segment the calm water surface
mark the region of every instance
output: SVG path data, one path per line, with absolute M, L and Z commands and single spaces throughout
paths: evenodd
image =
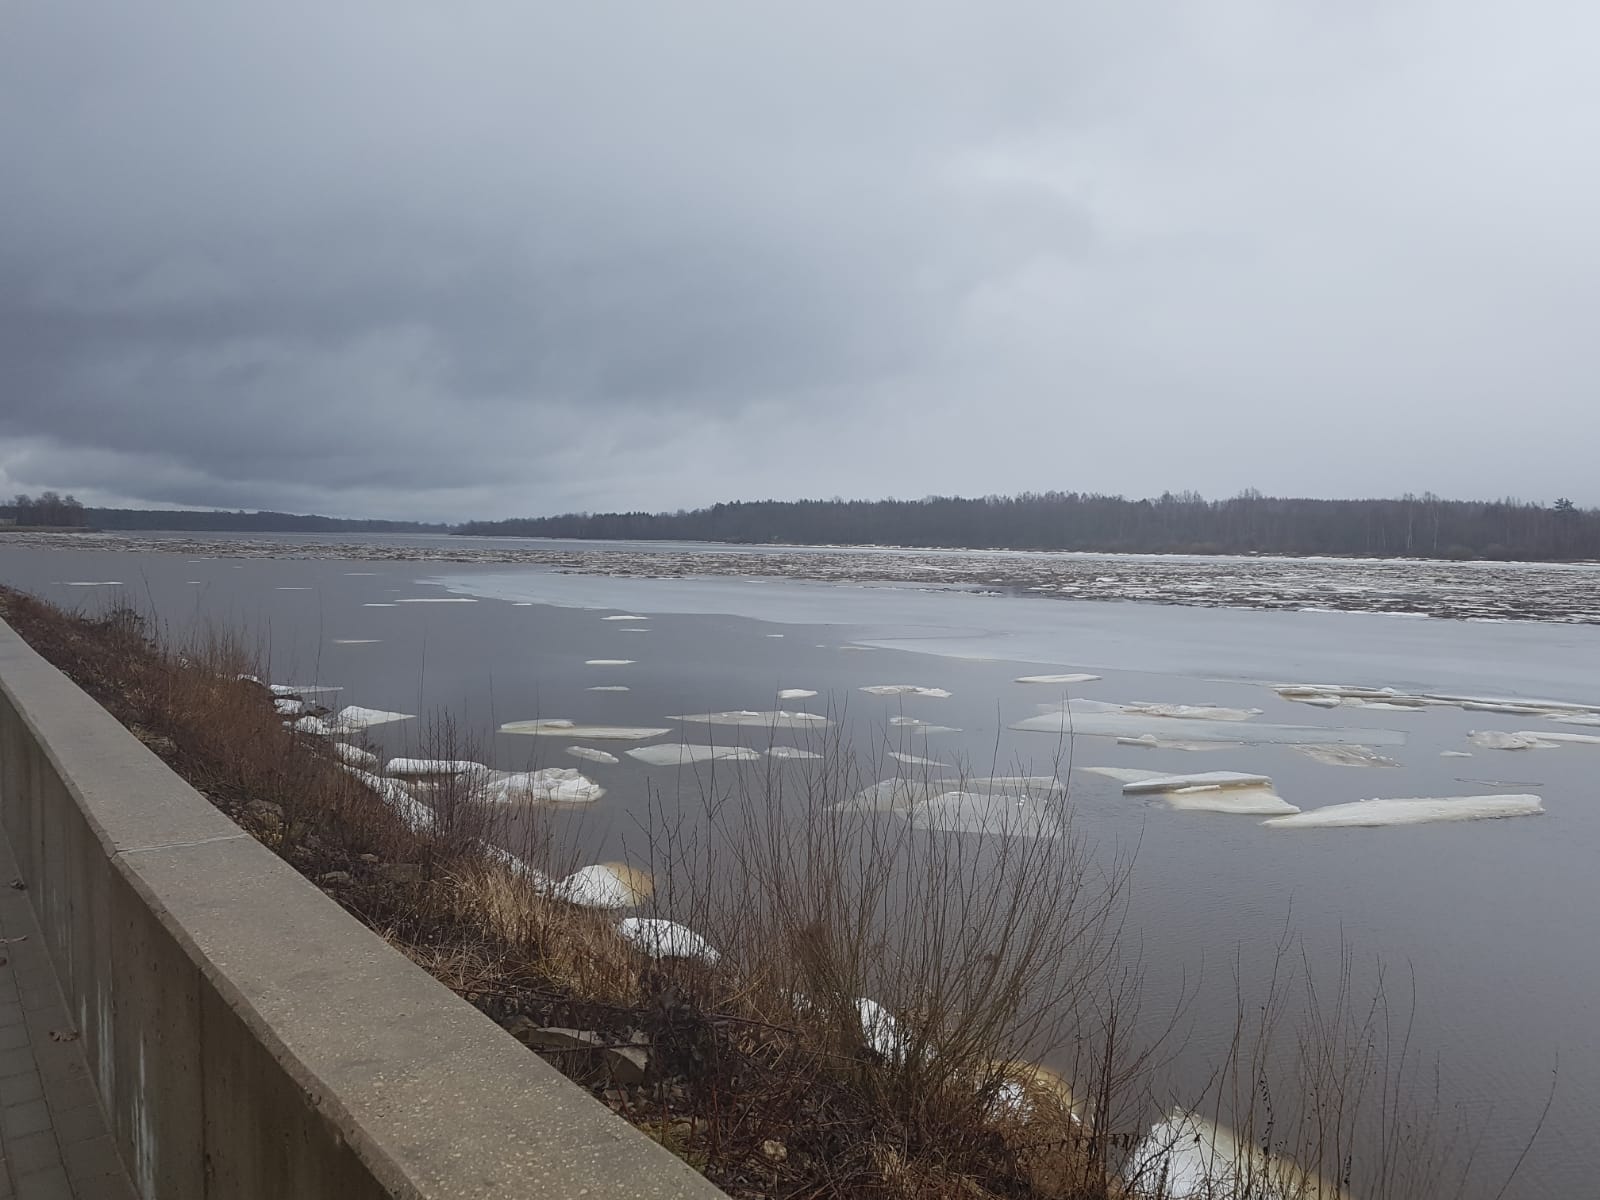
M 340 703 L 455 716 L 500 768 L 574 764 L 608 788 L 606 797 L 571 821 L 571 834 L 594 859 L 618 856 L 641 841 L 649 787 L 672 788 L 676 772 L 623 759 L 617 766 L 576 763 L 556 744 L 493 733 L 502 722 L 540 717 L 674 727 L 673 740 L 768 742 L 766 731 L 677 725 L 667 714 L 779 707 L 778 688 L 815 688 L 817 699 L 780 705 L 840 713 L 857 745 L 881 745 L 889 715 L 906 714 L 962 730 L 904 746 L 929 758 L 1052 772 L 1055 739 L 1008 729 L 1061 690 L 1013 683 L 1016 675 L 1084 669 L 1105 677 L 1075 690 L 1095 700 L 1206 703 L 1265 710 L 1256 721 L 1402 731 L 1398 770 L 1327 767 L 1283 746 L 1252 746 L 1201 754 L 1120 746 L 1108 738 L 1076 738 L 1075 765 L 1262 772 L 1302 809 L 1370 797 L 1534 792 L 1545 799 L 1545 817 L 1393 829 L 1275 831 L 1248 817 L 1174 812 L 1125 797 L 1115 781 L 1077 771 L 1070 780 L 1076 827 L 1107 857 L 1138 847 L 1129 933 L 1142 947 L 1150 997 L 1200 986 L 1186 1018 L 1194 1055 L 1216 1051 L 1231 1027 L 1236 956 L 1247 979 L 1266 970 L 1287 920 L 1313 953 L 1333 964 L 1342 938 L 1364 964 L 1379 957 L 1417 993 L 1416 1039 L 1426 1057 L 1438 1056 L 1451 1109 L 1485 1130 L 1478 1156 L 1487 1177 L 1515 1160 L 1557 1078 L 1549 1119 L 1509 1196 L 1596 1195 L 1600 1145 L 1600 746 L 1516 753 L 1470 747 L 1470 729 L 1563 729 L 1539 718 L 1437 708 L 1414 712 L 1315 709 L 1281 700 L 1267 682 L 1327 682 L 1600 703 L 1600 628 L 1059 601 L 886 587 L 737 579 L 642 580 L 418 563 L 212 558 L 0 547 L 0 581 L 91 610 L 119 596 L 155 612 L 178 634 L 209 620 L 249 629 L 269 652 L 275 680 L 342 685 Z M 947 688 L 951 699 L 875 698 L 859 688 L 892 682 Z M 385 751 L 413 749 L 418 722 L 374 730 Z M 604 622 L 618 611 L 646 616 L 646 622 Z M 586 666 L 587 659 L 634 659 L 628 666 Z M 396 603 L 452 595 L 473 603 Z M 626 684 L 628 692 L 587 691 L 601 684 Z

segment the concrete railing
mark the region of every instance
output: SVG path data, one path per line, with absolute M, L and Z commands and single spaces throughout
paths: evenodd
M 625 1123 L 361 925 L 197 793 L 0 621 L 0 813 L 129 1174 L 144 1200 L 316 1200 L 321 1197 L 646 1198 L 700 1200 L 723 1195 L 681 1161 Z

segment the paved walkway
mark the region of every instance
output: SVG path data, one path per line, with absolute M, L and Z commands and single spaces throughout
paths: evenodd
M 0 1015 L 0 1200 L 136 1200 L 134 1192 L 119 1161 L 78 1040 L 47 953 L 41 941 L 26 890 L 8 886 L 19 877 L 10 846 L 0 834 Z

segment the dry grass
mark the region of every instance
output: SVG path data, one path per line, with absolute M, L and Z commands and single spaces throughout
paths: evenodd
M 487 805 L 471 778 L 446 779 L 423 790 L 432 826 L 419 832 L 335 761 L 324 740 L 288 732 L 261 686 L 239 680 L 257 657 L 220 632 L 175 652 L 156 644 L 131 612 L 88 620 L 0 590 L 0 614 L 204 794 L 393 944 L 735 1196 L 1100 1200 L 1165 1194 L 1159 1164 L 1123 1182 L 1130 1148 L 1159 1112 L 1155 1084 L 1175 1019 L 1154 1037 L 1136 1038 L 1139 964 L 1124 960 L 1119 938 L 1130 863 L 1100 867 L 1057 803 L 1048 822 L 977 837 L 930 834 L 905 815 L 851 802 L 867 785 L 850 745 L 821 744 L 819 759 L 702 775 L 674 797 L 658 796 L 638 850 L 658 885 L 650 913 L 687 923 L 722 951 L 718 964 L 645 957 L 618 937 L 611 917 L 557 901 L 540 882 L 560 857 L 536 808 Z M 1286 943 L 1264 1008 L 1241 1009 L 1232 1047 L 1205 1094 L 1185 1106 L 1234 1123 L 1246 1151 L 1227 1195 L 1298 1200 L 1354 1194 L 1364 1200 L 1464 1194 L 1460 1158 L 1434 1135 L 1438 1109 L 1415 1102 L 1414 1057 L 1383 996 L 1357 997 L 1347 959 L 1332 992 L 1319 992 Z M 441 719 L 421 739 L 425 757 L 475 759 L 470 739 Z M 606 1052 L 648 1045 L 648 1072 L 627 1079 Z M 551 1027 L 587 1031 L 595 1044 L 552 1046 Z M 508 852 L 535 871 L 508 869 Z M 882 1005 L 863 1021 L 863 997 Z

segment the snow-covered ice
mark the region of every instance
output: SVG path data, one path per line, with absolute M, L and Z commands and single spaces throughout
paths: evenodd
M 369 751 L 344 742 L 330 742 L 333 753 L 345 763 L 369 771 L 375 770 L 379 763 L 377 756 Z
M 1102 676 L 1086 673 L 1069 673 L 1065 674 L 1047 674 L 1018 677 L 1013 681 L 1019 684 L 1054 685 L 1069 685 L 1101 680 Z
M 931 735 L 955 733 L 961 733 L 962 729 L 932 723 L 916 718 L 901 716 L 890 716 L 888 723 L 893 728 L 912 730 L 924 735 Z
M 606 615 L 600 619 L 604 621 L 611 622 L 626 622 L 645 621 L 650 618 L 641 615 L 625 614 Z
M 627 750 L 627 755 L 648 765 L 659 766 L 677 766 L 683 764 L 717 761 L 752 761 L 760 758 L 760 754 L 750 748 L 691 744 L 661 743 Z
M 798 760 L 805 759 L 821 759 L 823 755 L 809 750 L 783 745 L 775 745 L 768 749 L 767 753 L 771 758 L 780 759 Z
M 918 766 L 944 767 L 939 761 L 906 753 L 890 750 L 888 756 L 905 765 Z
M 484 763 L 468 760 L 454 760 L 402 757 L 390 759 L 384 768 L 387 775 L 398 777 L 441 778 L 467 776 L 487 777 L 490 769 Z
M 493 803 L 514 803 L 521 802 L 569 804 L 591 803 L 604 795 L 604 789 L 573 768 L 545 768 L 529 772 L 495 773 L 488 778 L 483 789 L 483 798 Z
M 577 723 L 567 719 L 538 719 L 502 724 L 500 733 L 579 738 L 595 740 L 643 740 L 664 735 L 672 731 L 667 727 L 635 727 Z
M 1470 743 L 1483 749 L 1511 750 L 1550 749 L 1556 748 L 1554 742 L 1546 740 L 1542 735 L 1489 730 L 1482 731 L 1469 731 L 1468 738 Z
M 804 712 L 735 710 L 711 713 L 675 715 L 669 714 L 668 719 L 691 723 L 725 726 L 794 729 L 829 727 L 833 723 L 825 716 Z
M 649 875 L 621 863 L 602 863 L 583 867 L 549 886 L 549 895 L 577 906 L 609 910 L 631 908 L 648 901 L 654 889 Z
M 1371 748 L 1359 745 L 1295 745 L 1290 749 L 1325 765 L 1363 767 L 1399 767 L 1398 761 L 1379 754 Z
M 643 953 L 654 958 L 682 958 L 695 959 L 714 966 L 719 960 L 721 955 L 709 942 L 687 926 L 666 919 L 629 917 L 620 921 L 617 931 L 621 937 Z
M 811 698 L 817 696 L 818 692 L 814 690 L 801 688 L 780 689 L 777 694 L 777 698 L 781 700 L 787 700 Z
M 274 707 L 277 714 L 283 716 L 297 716 L 303 714 L 306 706 L 303 701 L 294 698 L 281 696 L 274 699 Z
M 596 692 L 628 692 L 632 690 L 628 685 L 598 685 L 586 688 L 587 691 Z
M 952 693 L 944 689 L 905 684 L 866 685 L 859 689 L 865 693 L 882 696 L 895 696 L 908 695 L 926 698 L 950 698 Z
M 1168 1200 L 1349 1200 L 1339 1186 L 1326 1183 L 1277 1150 L 1269 1156 L 1228 1129 L 1218 1126 L 1195 1113 L 1178 1110 L 1153 1127 L 1129 1154 L 1122 1176 L 1134 1196 L 1159 1196 Z
M 385 724 L 414 719 L 414 715 L 357 706 L 347 706 L 330 718 L 329 723 L 335 728 L 342 731 L 355 731 Z
M 583 746 L 572 746 L 566 748 L 566 753 L 571 756 L 588 761 L 604 764 L 616 764 L 620 761 L 615 755 L 600 749 Z
M 1400 731 L 1261 724 L 1246 720 L 1185 718 L 1089 708 L 1074 704 L 1011 724 L 1012 730 L 1041 732 L 1059 736 L 1072 735 L 1116 737 L 1138 737 L 1150 733 L 1195 741 L 1235 741 L 1247 744 L 1338 744 L 1402 745 L 1407 737 Z
M 1479 820 L 1539 815 L 1545 811 L 1539 798 L 1530 794 L 1429 798 L 1371 799 L 1325 807 L 1265 821 L 1264 825 L 1280 828 L 1378 827 L 1443 822 Z

